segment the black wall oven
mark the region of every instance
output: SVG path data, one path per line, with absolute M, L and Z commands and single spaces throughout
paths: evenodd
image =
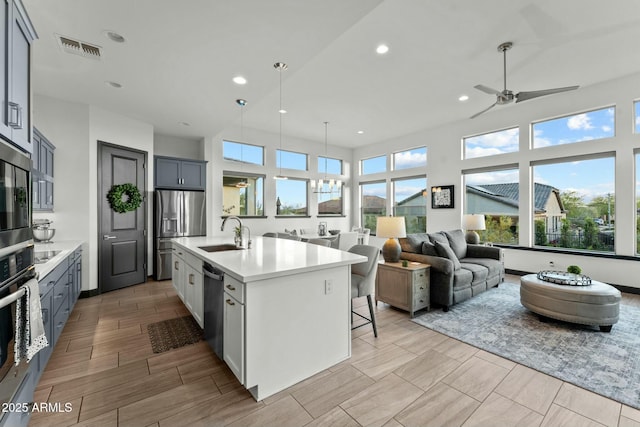
M 23 295 L 22 285 L 32 278 L 36 276 L 34 264 L 34 248 L 31 225 L 31 160 L 24 154 L 0 142 L 0 402 L 5 403 L 11 400 L 27 374 L 28 366 L 26 362 L 16 366 L 14 360 L 15 301 Z M 0 425 L 4 415 L 0 413 Z
M 31 218 L 31 197 L 30 193 L 31 183 L 31 159 L 22 153 L 0 142 L 0 248 L 12 246 L 32 239 Z

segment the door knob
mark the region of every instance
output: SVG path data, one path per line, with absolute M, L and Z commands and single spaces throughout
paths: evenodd
M 118 237 L 116 236 L 105 235 L 107 234 L 103 235 L 103 240 L 117 239 L 116 238 Z

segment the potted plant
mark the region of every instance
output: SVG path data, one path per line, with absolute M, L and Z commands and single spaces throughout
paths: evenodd
M 567 272 L 570 273 L 575 274 L 577 275 L 581 273 L 581 271 L 582 271 L 580 267 L 576 265 L 571 265 L 567 267 Z

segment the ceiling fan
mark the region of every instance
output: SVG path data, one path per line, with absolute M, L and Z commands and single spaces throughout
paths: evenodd
M 495 106 L 508 104 L 514 101 L 519 102 L 524 101 L 543 96 L 577 89 L 580 86 L 573 86 L 541 90 L 525 92 L 520 92 L 514 95 L 513 91 L 507 89 L 506 76 L 506 52 L 513 46 L 513 42 L 506 42 L 499 45 L 497 49 L 498 51 L 503 53 L 504 88 L 501 92 L 497 90 L 483 85 L 476 85 L 475 88 L 483 92 L 497 96 L 496 102 L 487 108 L 471 116 L 472 119 L 486 112 Z

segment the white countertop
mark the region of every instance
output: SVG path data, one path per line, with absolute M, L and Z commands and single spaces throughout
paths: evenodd
M 39 279 L 43 278 L 52 271 L 75 250 L 80 247 L 83 243 L 82 241 L 58 241 L 50 243 L 35 243 L 34 248 L 34 252 L 51 251 L 61 251 L 44 264 L 35 264 L 35 269 L 38 274 Z
M 233 244 L 233 236 L 226 237 L 190 237 L 176 238 L 171 241 L 187 250 L 204 261 L 223 270 L 228 274 L 244 283 L 276 277 L 358 263 L 366 261 L 365 257 L 336 249 L 285 239 L 256 236 L 252 238 L 252 245 L 250 249 L 232 250 L 217 252 L 207 252 L 197 247 L 202 246 L 215 245 L 229 243 Z

